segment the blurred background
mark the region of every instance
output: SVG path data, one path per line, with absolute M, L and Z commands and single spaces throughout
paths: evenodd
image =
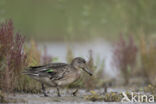
M 70 40 L 79 41 L 87 40 L 99 38 L 108 39 L 112 40 L 118 37 L 121 32 L 125 35 L 130 34 L 138 38 L 138 36 L 143 34 L 139 32 L 143 32 L 147 35 L 154 35 L 156 31 L 155 26 L 156 28 L 156 16 L 155 12 L 156 8 L 156 4 L 155 0 L 149 0 L 151 1 L 143 0 L 86 0 L 75 0 L 77 1 L 69 0 L 13 0 L 0 0 L 0 20 L 2 21 L 6 19 L 11 18 L 14 22 L 17 31 L 19 31 L 28 38 L 33 38 L 38 41 L 51 41 L 49 42 Z
M 111 84 L 114 83 L 114 79 L 119 81 L 124 80 L 124 85 L 129 85 L 127 84 L 143 86 L 150 84 L 155 85 L 156 83 L 156 76 L 155 78 L 156 70 L 156 40 L 156 12 L 155 14 L 156 6 L 156 0 L 0 0 L 0 22 L 3 23 L 7 20 L 11 19 L 13 23 L 14 33 L 18 32 L 25 37 L 25 43 L 31 45 L 26 48 L 26 53 L 28 50 L 29 61 L 27 65 L 30 66 L 42 64 L 49 62 L 66 62 L 70 63 L 73 57 L 78 57 L 76 56 L 84 57 L 88 61 L 88 65 L 95 74 L 95 78 L 91 79 L 85 78 L 85 85 L 81 82 L 81 86 L 86 86 L 89 88 L 93 88 L 102 87 L 111 82 Z M 6 22 L 6 27 L 13 27 L 9 21 L 8 24 Z M 45 61 L 47 58 L 52 57 L 52 61 Z M 23 87 L 19 87 L 14 89 L 23 90 Z M 29 92 L 27 88 L 24 87 L 24 91 Z M 30 88 L 30 89 L 34 89 L 34 86 Z M 22 83 L 26 80 L 22 80 L 21 83 Z M 96 84 L 90 82 L 94 81 Z
M 75 1 L 71 0 L 11 0 L 0 0 L 0 20 L 3 21 L 7 19 L 12 19 L 15 27 L 15 31 L 19 32 L 26 37 L 26 41 L 32 39 L 38 42 L 48 42 L 47 46 L 50 54 L 58 56 L 64 61 L 64 55 L 62 54 L 66 52 L 66 47 L 73 42 L 77 45 L 72 47 L 76 53 L 76 54 L 86 56 L 84 51 L 89 49 L 93 49 L 98 52 L 94 53 L 104 56 L 107 51 L 109 51 L 108 47 L 111 47 L 107 43 L 116 39 L 122 34 L 125 36 L 132 35 L 134 38 L 139 39 L 141 35 L 155 37 L 156 28 L 156 16 L 155 12 L 156 8 L 156 4 L 155 0 L 149 0 L 151 1 L 143 0 L 95 0 L 79 0 Z M 79 43 L 84 42 L 81 44 Z

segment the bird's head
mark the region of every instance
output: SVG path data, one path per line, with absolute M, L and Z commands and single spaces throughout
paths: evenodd
M 79 70 L 80 69 L 81 69 L 86 72 L 91 76 L 92 76 L 92 74 L 89 70 L 87 66 L 87 64 L 85 60 L 86 59 L 84 59 L 80 57 L 77 57 L 73 59 L 71 63 L 71 65 L 75 68 Z

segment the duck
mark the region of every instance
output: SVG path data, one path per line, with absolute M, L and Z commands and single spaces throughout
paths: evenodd
M 57 96 L 61 97 L 60 91 L 60 87 L 66 86 L 73 83 L 78 80 L 83 72 L 85 72 L 89 74 L 91 76 L 93 75 L 88 68 L 86 60 L 80 57 L 77 57 L 73 59 L 70 64 L 64 63 L 51 63 L 39 66 L 31 66 L 25 69 L 25 71 L 23 73 L 40 82 L 42 87 L 42 89 L 44 96 L 48 96 L 46 92 L 45 85 L 50 86 L 48 87 L 53 87 L 57 89 Z M 78 89 L 77 89 L 73 92 L 73 96 L 76 96 L 76 94 L 78 91 Z

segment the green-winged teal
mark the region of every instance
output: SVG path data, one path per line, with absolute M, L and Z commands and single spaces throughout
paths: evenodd
M 72 83 L 79 79 L 82 71 L 81 70 L 81 69 L 86 72 L 90 75 L 92 75 L 92 74 L 88 69 L 86 62 L 83 58 L 79 57 L 77 57 L 72 60 L 71 64 L 61 63 L 52 63 L 41 66 L 37 66 L 29 67 L 24 73 L 37 80 L 41 82 L 42 84 L 42 89 L 45 97 L 46 96 L 47 96 L 44 85 L 45 84 L 51 87 L 55 87 L 57 88 L 57 92 L 58 96 L 61 96 L 59 91 L 59 87 L 62 86 L 64 86 Z M 77 90 L 72 94 L 75 95 L 75 93 L 79 90 Z

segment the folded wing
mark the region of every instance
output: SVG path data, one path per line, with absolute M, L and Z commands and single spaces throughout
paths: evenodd
M 30 76 L 37 77 L 47 77 L 51 79 L 52 80 L 58 80 L 62 78 L 63 78 L 63 76 L 65 72 L 65 67 L 69 66 L 67 65 L 69 64 L 61 63 L 50 63 L 52 64 L 48 64 L 41 66 L 34 66 L 30 67 L 25 70 L 24 74 L 26 74 Z

